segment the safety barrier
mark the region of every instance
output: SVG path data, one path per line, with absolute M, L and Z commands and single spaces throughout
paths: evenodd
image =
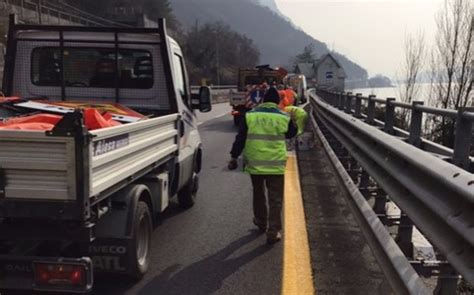
M 470 172 L 472 168 L 472 159 L 469 155 L 474 117 L 474 113 L 467 109 L 458 111 L 426 107 L 420 102 L 415 102 L 411 105 L 397 102 L 393 99 L 382 100 L 374 97 L 355 96 L 349 93 L 333 93 L 318 89 L 317 94 L 311 92 L 311 101 L 313 120 L 315 128 L 340 175 L 351 197 L 349 203 L 371 247 L 393 288 L 399 294 L 418 294 L 428 292 L 414 270 L 413 265 L 420 271 L 418 265 L 409 262 L 405 256 L 410 256 L 410 249 L 413 226 L 414 224 L 450 264 L 439 262 L 441 271 L 438 288 L 451 292 L 456 289 L 458 275 L 451 270 L 450 265 L 470 283 L 474 285 L 474 215 L 471 211 L 474 207 L 474 175 Z M 424 113 L 448 117 L 456 120 L 456 134 L 454 150 L 440 146 L 421 137 L 422 119 Z M 403 212 L 398 224 L 397 246 L 386 230 L 387 220 L 384 216 L 387 198 L 393 201 Z M 407 132 L 395 127 L 394 122 L 397 107 L 410 110 L 411 114 L 410 128 Z M 376 104 L 384 104 L 384 121 L 375 120 Z M 377 186 L 372 196 L 376 197 L 375 204 L 369 205 L 371 183 Z

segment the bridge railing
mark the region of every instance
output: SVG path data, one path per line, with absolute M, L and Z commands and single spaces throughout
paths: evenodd
M 450 289 L 448 293 L 455 291 L 458 271 L 468 283 L 474 284 L 474 215 L 472 211 L 474 207 L 474 175 L 468 171 L 470 164 L 469 151 L 474 114 L 466 110 L 460 111 L 437 109 L 424 106 L 417 102 L 410 105 L 397 102 L 392 99 L 383 100 L 372 97 L 353 96 L 349 93 L 333 93 L 318 89 L 317 94 L 311 93 L 312 120 L 316 130 L 326 150 L 338 171 L 350 197 L 349 204 L 380 264 L 395 291 L 402 294 L 425 294 L 427 290 L 413 268 L 414 264 L 409 262 L 405 256 L 413 260 L 412 237 L 414 224 L 442 255 L 440 260 L 445 259 L 450 263 L 441 268 L 439 283 L 440 288 Z M 454 151 L 447 148 L 432 146 L 446 154 L 440 154 L 424 150 L 429 142 L 421 137 L 421 130 L 423 113 L 433 114 L 448 117 L 456 120 L 456 141 Z M 392 239 L 386 228 L 389 223 L 385 209 L 387 200 L 391 200 L 403 211 L 396 223 L 398 227 L 397 242 Z M 412 110 L 409 132 L 394 127 L 395 107 Z M 382 103 L 385 107 L 385 121 L 375 120 L 375 106 Z M 452 266 L 456 271 L 452 272 L 448 266 Z M 370 198 L 374 205 L 369 205 Z M 361 108 L 365 100 L 366 106 Z
M 80 24 L 88 26 L 125 26 L 124 24 L 105 19 L 84 11 L 68 4 L 60 0 L 50 0 L 46 1 L 42 0 L 0 0 L 0 3 L 3 3 L 16 6 L 21 9 L 19 13 L 24 15 L 25 11 L 35 12 L 36 19 L 32 22 L 39 23 L 47 23 L 51 24 L 51 17 L 55 17 L 58 21 L 63 20 L 71 22 L 71 23 Z

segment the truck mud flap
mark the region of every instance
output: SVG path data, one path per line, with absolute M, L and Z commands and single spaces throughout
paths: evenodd
M 10 256 L 0 256 L 0 290 L 4 289 L 27 290 L 33 290 L 34 280 L 33 266 L 32 263 L 33 259 L 25 257 L 17 258 Z

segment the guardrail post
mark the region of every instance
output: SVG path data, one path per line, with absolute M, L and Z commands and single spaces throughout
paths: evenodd
M 457 294 L 458 286 L 459 275 L 455 269 L 447 262 L 441 265 L 439 274 L 437 284 L 432 294 L 440 295 Z M 438 259 L 447 259 L 442 255 L 438 255 Z
M 411 219 L 402 211 L 396 240 L 400 248 L 405 255 L 410 258 L 413 258 L 413 244 L 412 240 L 413 232 L 413 223 Z M 416 108 L 417 105 L 422 105 L 425 103 L 422 101 L 413 101 L 412 104 L 413 108 L 412 108 L 410 125 L 408 142 L 412 145 L 418 147 L 421 145 L 421 133 L 423 112 Z
M 364 170 L 362 169 L 360 176 L 359 185 L 359 189 L 362 194 L 365 198 L 367 200 L 368 200 L 370 196 L 369 192 L 370 178 L 369 174 Z
M 328 103 L 332 105 L 333 105 L 335 100 L 337 96 L 337 93 L 333 92 L 331 92 L 329 96 L 329 100 Z
M 387 214 L 386 210 L 387 198 L 387 194 L 382 188 L 378 187 L 374 196 L 375 200 L 373 206 L 373 210 L 377 215 L 383 224 L 387 224 Z
M 354 96 L 353 96 L 352 92 L 348 92 L 345 103 L 345 112 L 349 114 L 352 113 L 352 101 Z
M 335 93 L 331 93 L 331 97 L 330 101 L 327 102 L 333 106 L 336 104 L 338 97 L 338 92 L 333 92 Z
M 343 93 L 342 92 L 338 92 L 335 102 L 334 107 L 338 108 L 340 106 L 342 98 Z
M 459 109 L 456 121 L 455 139 L 454 146 L 453 164 L 469 171 L 470 169 L 470 150 L 472 141 L 473 123 L 462 115 L 466 112 L 474 112 L 473 106 L 468 108 L 463 108 Z M 440 273 L 436 287 L 433 293 L 442 295 L 447 294 L 453 294 L 457 293 L 457 288 L 459 277 L 459 275 L 455 269 L 448 263 L 441 266 Z M 443 259 L 440 256 L 439 259 Z
M 362 95 L 361 93 L 357 93 L 355 99 L 355 104 L 354 115 L 356 118 L 360 118 L 362 117 L 361 114 L 362 99 Z
M 376 96 L 374 95 L 369 95 L 368 99 L 367 114 L 366 122 L 371 125 L 374 125 L 375 123 L 374 119 L 375 117 L 375 110 L 376 104 L 375 100 L 374 100 Z
M 425 104 L 424 103 L 423 101 L 413 101 L 412 104 L 411 118 L 410 125 L 409 134 L 409 138 L 408 140 L 409 144 L 413 145 L 417 147 L 420 147 L 421 143 L 421 137 L 422 122 L 423 112 L 417 109 L 416 106 L 421 105 Z
M 338 108 L 341 110 L 343 110 L 345 105 L 346 97 L 347 99 L 347 94 L 343 92 L 340 97 Z
M 387 98 L 386 100 L 385 119 L 384 131 L 390 134 L 394 134 L 394 128 L 395 108 L 392 102 L 395 101 L 395 98 Z
M 41 1 L 43 0 L 38 0 L 37 8 L 38 14 L 38 18 L 39 24 L 42 24 L 42 5 Z
M 20 11 L 21 19 L 23 20 L 25 15 L 24 8 L 25 10 L 24 4 L 24 0 L 21 0 L 20 6 L 21 5 Z
M 454 147 L 453 164 L 454 164 L 464 169 L 469 171 L 470 165 L 470 159 L 469 159 L 472 140 L 473 123 L 469 119 L 464 118 L 463 113 L 466 112 L 473 112 L 474 108 L 462 108 L 464 109 L 459 109 L 458 114 L 456 121 L 456 129 Z
M 413 258 L 413 245 L 412 241 L 413 229 L 413 223 L 409 217 L 402 211 L 401 214 L 396 241 L 402 251 L 405 255 L 407 257 L 411 259 Z

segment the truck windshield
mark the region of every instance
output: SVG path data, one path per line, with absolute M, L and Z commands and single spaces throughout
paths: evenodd
M 150 52 L 144 50 L 124 49 L 119 49 L 116 56 L 115 49 L 107 48 L 86 48 L 81 47 L 71 48 L 65 47 L 63 56 L 61 60 L 61 50 L 57 47 L 40 47 L 33 50 L 31 78 L 33 84 L 37 86 L 61 86 L 61 79 L 64 79 L 64 86 L 71 87 L 123 88 L 142 89 L 148 89 L 153 87 L 153 67 L 152 56 Z

